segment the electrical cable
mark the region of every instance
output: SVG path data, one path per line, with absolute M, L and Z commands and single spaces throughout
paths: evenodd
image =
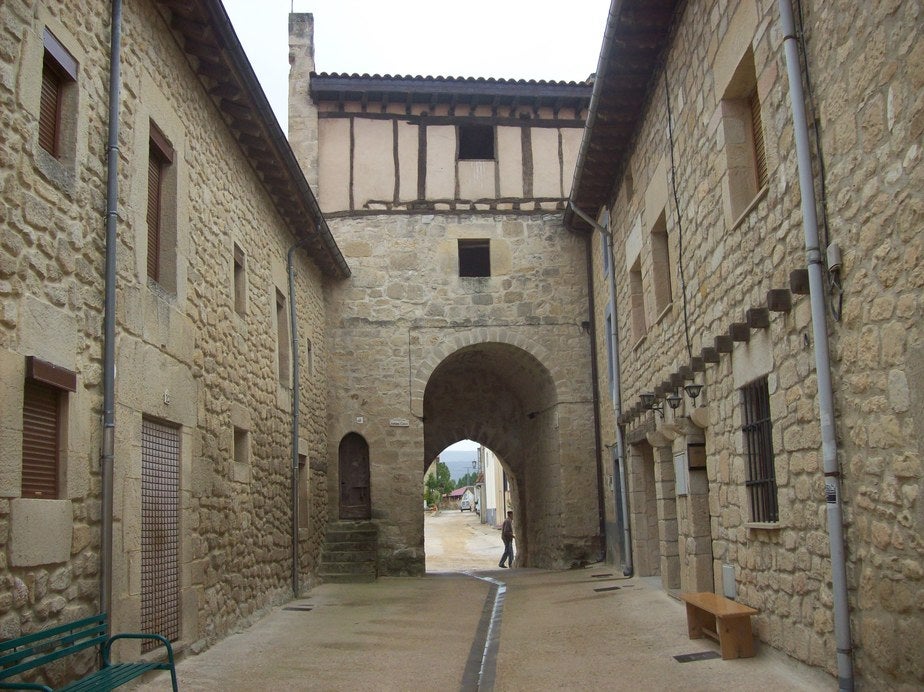
M 683 266 L 683 236 L 680 204 L 676 181 L 676 170 L 674 154 L 673 122 L 666 62 L 663 69 L 667 110 L 669 143 L 671 170 L 671 181 L 673 196 L 677 217 L 678 241 L 678 265 L 681 288 L 686 348 L 690 359 L 693 358 L 690 334 L 688 313 L 687 294 L 686 284 Z

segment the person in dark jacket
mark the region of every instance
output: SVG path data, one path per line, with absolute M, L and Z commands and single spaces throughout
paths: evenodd
M 507 517 L 503 523 L 501 529 L 504 546 L 504 552 L 499 563 L 499 567 L 503 568 L 512 567 L 514 558 L 513 545 L 514 536 L 512 523 L 513 515 L 513 511 L 507 511 Z M 505 560 L 507 563 L 505 566 Z

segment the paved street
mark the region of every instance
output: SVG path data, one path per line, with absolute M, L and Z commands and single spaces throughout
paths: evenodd
M 428 575 L 423 578 L 383 578 L 372 584 L 325 584 L 270 614 L 242 633 L 230 636 L 201 655 L 188 657 L 177 666 L 182 690 L 242 690 L 265 689 L 308 690 L 592 690 L 834 690 L 834 678 L 806 667 L 760 644 L 755 658 L 723 661 L 719 658 L 679 663 L 675 655 L 718 651 L 712 640 L 688 640 L 683 606 L 646 579 L 620 579 L 618 571 L 604 565 L 563 572 L 528 569 L 500 570 L 493 562 L 501 552 L 499 530 L 479 525 L 477 515 L 448 511 L 427 520 Z M 162 676 L 138 689 L 145 690 L 169 689 L 169 681 Z M 447 572 L 443 569 L 472 569 L 471 574 Z M 485 653 L 485 639 L 495 642 Z

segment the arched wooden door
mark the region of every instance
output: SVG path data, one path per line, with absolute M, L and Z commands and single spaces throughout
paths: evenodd
M 342 440 L 339 447 L 339 475 L 340 489 L 339 518 L 344 519 L 371 519 L 371 511 L 369 448 L 364 438 L 356 433 L 349 433 Z

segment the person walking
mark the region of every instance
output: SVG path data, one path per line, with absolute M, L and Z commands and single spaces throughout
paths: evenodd
M 512 523 L 513 515 L 513 511 L 507 511 L 507 517 L 502 525 L 502 538 L 504 545 L 504 552 L 499 563 L 499 567 L 503 568 L 512 567 L 514 558 L 513 545 L 514 536 Z M 508 564 L 505 565 L 506 560 Z

